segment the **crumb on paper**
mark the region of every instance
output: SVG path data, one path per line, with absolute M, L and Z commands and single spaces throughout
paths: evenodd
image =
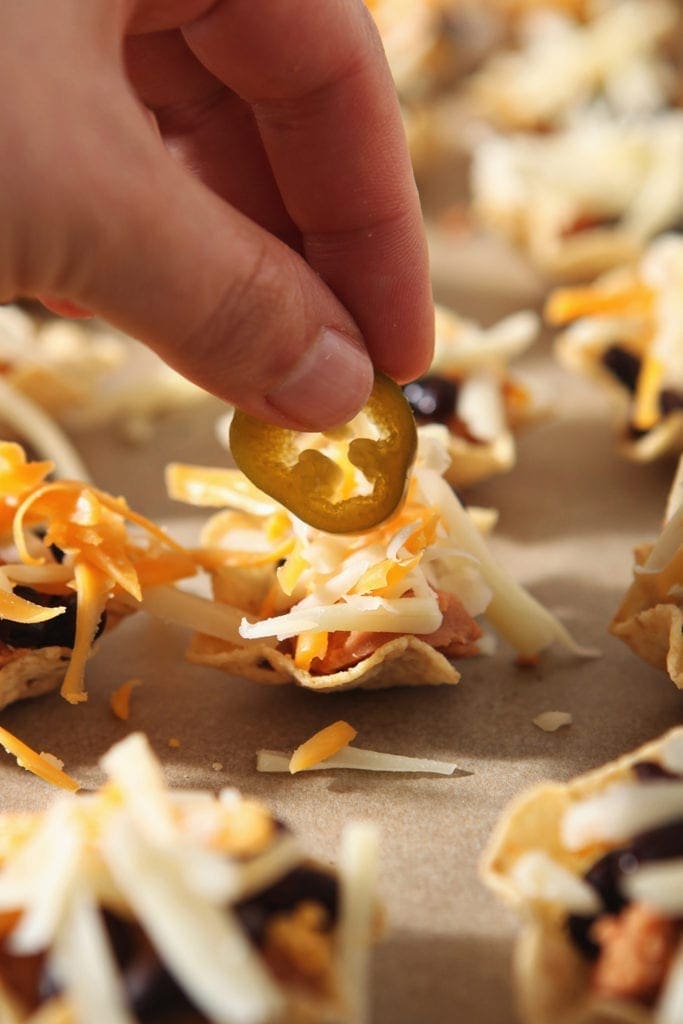
M 167 742 L 168 747 L 173 749 L 177 749 L 181 747 L 181 743 L 179 739 L 175 737 L 170 737 Z
M 545 732 L 554 732 L 564 726 L 570 726 L 573 722 L 573 717 L 570 713 L 561 711 L 545 711 L 532 720 L 534 724 Z
M 123 683 L 111 694 L 109 702 L 111 710 L 115 716 L 122 721 L 127 721 L 130 713 L 130 702 L 133 689 L 143 684 L 140 678 L 132 678 Z
M 133 446 L 141 446 L 149 443 L 153 438 L 155 431 L 154 423 L 149 415 L 129 413 L 122 420 L 119 425 L 120 434 L 127 443 Z
M 212 764 L 212 769 L 217 772 L 219 772 L 223 770 L 223 763 L 218 761 L 214 761 Z
M 44 751 L 40 751 L 39 756 L 58 771 L 62 771 L 64 767 L 64 762 L 54 754 Z

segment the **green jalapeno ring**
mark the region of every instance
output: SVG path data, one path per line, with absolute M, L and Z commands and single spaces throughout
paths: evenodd
M 230 447 L 237 466 L 258 488 L 280 503 L 301 520 L 318 529 L 331 533 L 360 533 L 378 525 L 394 512 L 404 497 L 408 472 L 417 450 L 417 435 L 414 417 L 401 388 L 383 373 L 376 373 L 374 386 L 368 401 L 362 412 L 379 433 L 379 438 L 356 437 L 349 442 L 347 455 L 349 462 L 363 473 L 373 490 L 368 494 L 356 494 L 338 501 L 331 496 L 343 477 L 343 471 L 329 456 L 314 448 L 301 448 L 301 441 L 307 434 L 266 423 L 240 410 L 235 410 L 230 429 Z M 348 426 L 323 433 L 326 438 L 339 439 L 352 432 Z

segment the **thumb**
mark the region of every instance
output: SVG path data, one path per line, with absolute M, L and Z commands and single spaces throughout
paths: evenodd
M 70 236 L 71 267 L 52 296 L 77 303 L 147 343 L 171 366 L 205 389 L 263 419 L 291 427 L 320 430 L 347 422 L 368 399 L 373 375 L 371 362 L 353 319 L 301 256 L 217 197 L 171 157 L 156 139 L 145 140 L 132 161 L 113 161 L 110 138 L 107 165 L 90 174 L 88 194 L 74 197 L 74 215 L 63 221 Z

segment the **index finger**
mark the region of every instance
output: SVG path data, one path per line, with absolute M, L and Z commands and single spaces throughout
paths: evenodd
M 425 372 L 431 358 L 433 338 L 433 310 L 421 214 L 393 83 L 372 19 L 360 0 L 263 0 L 221 0 L 183 30 L 188 43 L 205 66 L 252 106 L 270 162 L 288 212 L 302 233 L 306 258 L 354 316 L 376 365 L 401 382 Z

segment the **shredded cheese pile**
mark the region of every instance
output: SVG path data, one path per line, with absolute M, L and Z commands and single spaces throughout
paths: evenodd
M 289 831 L 278 829 L 266 808 L 227 788 L 217 797 L 207 791 L 169 792 L 159 765 L 143 735 L 134 733 L 103 756 L 101 764 L 111 781 L 96 794 L 60 797 L 44 815 L 8 823 L 0 879 L 0 911 L 22 914 L 4 942 L 7 953 L 26 956 L 47 951 L 50 973 L 74 1019 L 105 1024 L 134 1024 L 119 971 L 98 908 L 107 908 L 140 924 L 162 962 L 203 1017 L 212 1021 L 264 1024 L 283 1015 L 295 993 L 278 981 L 241 926 L 232 907 L 237 901 L 255 896 L 304 863 L 303 855 Z M 331 938 L 334 970 L 343 1003 L 363 1003 L 367 961 L 375 912 L 376 834 L 363 826 L 348 827 L 343 841 L 340 886 L 341 914 Z M 0 987 L 0 1006 L 6 1003 Z
M 424 0 L 364 0 L 378 28 L 396 86 L 400 94 L 405 97 L 423 91 L 428 84 L 429 78 L 427 61 L 440 32 L 438 11 L 435 5 Z
M 306 525 L 257 490 L 237 470 L 211 470 L 177 464 L 168 467 L 167 484 L 171 497 L 204 506 L 232 506 L 211 519 L 204 530 L 199 559 L 220 578 L 221 567 L 256 572 L 270 580 L 255 615 L 243 618 L 239 631 L 245 640 L 295 640 L 294 659 L 298 667 L 308 668 L 315 658 L 324 658 L 331 636 L 338 631 L 424 635 L 434 633 L 444 622 L 438 592 L 454 594 L 471 617 L 485 613 L 499 633 L 522 654 L 533 655 L 556 638 L 576 651 L 576 647 L 564 628 L 495 562 L 468 515 L 442 476 L 449 463 L 444 448 L 427 432 L 419 431 L 418 459 L 409 479 L 404 505 L 385 523 L 361 535 L 330 535 Z M 341 439 L 336 459 L 352 487 L 358 486 Z
M 591 21 L 581 24 L 559 11 L 540 10 L 526 17 L 519 27 L 521 48 L 494 54 L 473 80 L 475 98 L 485 113 L 501 126 L 514 129 L 544 127 L 561 122 L 572 111 L 601 95 L 616 115 L 649 113 L 665 106 L 675 86 L 675 74 L 663 57 L 661 42 L 675 25 L 678 15 L 674 4 L 668 0 L 624 0 L 605 8 Z
M 13 545 L 0 569 L 0 617 L 23 623 L 40 623 L 64 613 L 65 605 L 47 608 L 14 594 L 13 589 L 21 583 L 43 592 L 65 594 L 75 589 L 77 598 L 75 643 L 61 693 L 71 704 L 85 700 L 84 667 L 105 608 L 114 597 L 135 605 L 142 601 L 144 588 L 158 587 L 195 574 L 198 566 L 191 555 L 151 521 L 131 510 L 123 498 L 116 498 L 90 485 L 71 480 L 45 481 L 54 468 L 51 462 L 28 462 L 20 445 L 0 441 L 0 535 Z M 140 529 L 140 536 L 135 538 L 128 528 L 129 523 Z
M 457 395 L 453 414 L 464 426 L 471 441 L 458 437 L 448 477 L 455 487 L 466 486 L 495 471 L 494 465 L 477 473 L 473 460 L 481 451 L 481 445 L 489 445 L 491 458 L 500 463 L 499 469 L 510 468 L 514 462 L 514 443 L 511 431 L 538 415 L 533 396 L 524 384 L 509 375 L 508 364 L 531 346 L 539 331 L 539 317 L 527 310 L 511 315 L 488 327 L 483 327 L 475 321 L 465 319 L 442 306 L 435 306 L 435 353 L 429 372 L 457 382 Z M 447 426 L 437 423 L 429 423 L 429 431 L 435 436 L 450 437 Z M 470 446 L 471 458 L 467 457 L 465 444 Z
M 206 394 L 175 372 L 147 347 L 108 326 L 94 321 L 80 323 L 59 319 L 38 321 L 16 306 L 1 306 L 0 311 L 0 382 L 9 386 L 3 390 L 3 398 L 13 404 L 12 392 L 26 398 L 73 431 L 87 429 L 115 421 L 131 441 L 145 440 L 151 432 L 153 419 L 162 412 L 191 405 L 203 400 Z
M 558 341 L 559 356 L 571 364 L 599 365 L 603 355 L 615 345 L 639 362 L 629 421 L 638 431 L 649 431 L 665 417 L 659 400 L 662 390 L 667 388 L 681 396 L 683 416 L 683 239 L 678 235 L 664 235 L 650 245 L 636 268 L 615 272 L 584 288 L 560 289 L 551 296 L 547 308 L 547 319 L 554 325 L 571 324 Z
M 531 346 L 539 331 L 539 320 L 536 314 L 529 310 L 524 310 L 508 316 L 487 328 L 474 321 L 461 317 L 445 307 L 437 305 L 435 309 L 435 350 L 430 372 L 450 376 L 458 376 L 479 371 L 504 368 L 511 360 L 520 356 Z
M 554 9 L 571 15 L 576 19 L 587 19 L 593 12 L 595 6 L 593 0 L 484 0 L 491 6 L 509 15 L 520 16 L 527 12 L 535 10 L 540 7 L 546 9 Z
M 670 170 L 683 162 L 683 111 L 673 110 L 623 122 L 612 120 L 599 110 L 588 110 L 575 117 L 565 129 L 548 135 L 517 134 L 510 136 L 495 135 L 483 140 L 473 156 L 472 187 L 475 206 L 484 223 L 525 247 L 542 269 L 560 273 L 582 273 L 583 277 L 632 258 L 649 239 L 675 225 L 683 214 L 683 178 Z

